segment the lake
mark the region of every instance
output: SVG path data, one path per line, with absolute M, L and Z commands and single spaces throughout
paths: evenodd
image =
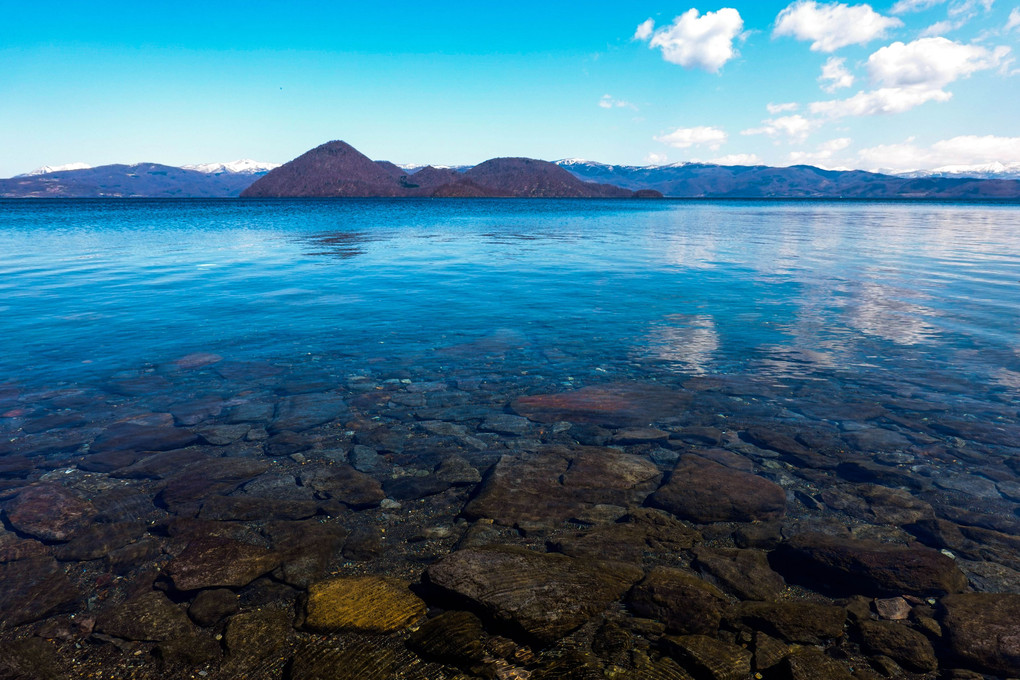
M 677 622 L 639 593 L 656 568 L 683 569 L 719 589 L 729 605 L 772 599 L 845 604 L 854 595 L 916 604 L 965 588 L 980 593 L 1020 593 L 1020 205 L 1013 203 L 635 200 L 351 200 L 0 200 L 0 505 L 0 586 L 28 582 L 28 595 L 0 594 L 0 626 L 18 639 L 35 634 L 55 641 L 54 664 L 90 670 L 120 668 L 145 678 L 182 668 L 230 677 L 316 677 L 307 659 L 367 658 L 383 677 L 452 677 L 465 658 L 439 654 L 403 625 L 447 608 L 481 613 L 489 666 L 541 674 L 572 639 L 610 665 L 638 669 L 634 654 L 612 656 L 598 641 L 610 622 L 658 669 L 662 632 L 709 635 L 737 645 L 742 624 L 777 635 L 777 624 L 709 612 L 707 629 Z M 392 596 L 401 625 L 341 624 L 311 608 L 320 599 L 342 609 L 320 585 L 338 576 L 369 602 L 398 579 L 415 587 Z M 214 637 L 263 611 L 289 612 L 269 655 L 254 647 L 223 650 Z M 511 595 L 537 587 L 518 576 L 487 591 L 483 576 L 505 568 L 550 584 L 557 621 L 537 616 Z M 923 563 L 911 586 L 828 556 L 869 550 L 886 560 Z M 1005 674 L 1002 658 L 973 660 L 957 637 L 934 651 L 943 670 L 957 664 Z M 628 566 L 609 578 L 561 566 L 597 558 Z M 873 658 L 876 645 L 824 637 L 847 658 Z M 741 586 L 719 564 L 737 559 L 757 576 Z M 583 597 L 571 583 L 580 573 L 598 583 Z M 952 627 L 952 604 L 930 614 Z M 214 592 L 224 603 L 218 615 L 204 613 Z M 118 643 L 74 647 L 87 636 Z M 497 633 L 514 649 L 499 658 Z

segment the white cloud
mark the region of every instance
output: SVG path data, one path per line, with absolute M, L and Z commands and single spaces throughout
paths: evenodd
M 823 90 L 830 93 L 834 92 L 838 89 L 849 87 L 853 85 L 855 78 L 845 66 L 845 58 L 830 57 L 823 66 L 821 75 L 819 81 Z
M 765 120 L 761 127 L 742 130 L 741 135 L 751 135 L 764 134 L 771 137 L 786 136 L 792 139 L 801 140 L 805 139 L 811 131 L 820 125 L 819 121 L 810 120 L 798 114 Z
M 965 22 L 957 22 L 948 19 L 939 21 L 929 26 L 920 33 L 921 37 L 926 37 L 939 36 L 962 27 Z
M 651 165 L 662 165 L 668 163 L 668 157 L 666 154 L 662 154 L 653 152 L 649 152 L 644 159 L 646 164 Z
M 852 142 L 851 138 L 837 138 L 825 142 L 818 146 L 814 152 L 797 151 L 789 153 L 789 160 L 791 164 L 808 164 L 826 167 L 827 162 L 837 153 L 849 147 Z
M 726 62 L 737 56 L 733 43 L 743 29 L 743 21 L 737 9 L 725 8 L 699 16 L 699 11 L 693 8 L 674 19 L 672 24 L 653 31 L 654 22 L 650 19 L 639 26 L 634 37 L 641 40 L 649 40 L 650 48 L 661 48 L 664 60 L 689 68 L 700 68 L 716 74 Z
M 937 169 L 955 166 L 971 166 L 1000 163 L 1006 165 L 1020 163 L 1020 137 L 981 136 L 967 135 L 936 142 L 927 148 L 916 145 L 913 137 L 900 144 L 881 145 L 861 150 L 858 155 L 859 165 L 868 169 L 900 172 Z
M 651 17 L 637 27 L 636 31 L 633 37 L 634 40 L 647 40 L 652 35 L 654 28 L 654 20 Z
M 810 109 L 812 113 L 837 118 L 849 116 L 863 116 L 902 113 L 930 101 L 946 102 L 952 98 L 952 94 L 941 90 L 921 87 L 911 87 L 907 88 L 884 88 L 877 90 L 858 93 L 848 99 L 812 103 Z
M 976 45 L 967 45 L 941 37 L 919 39 L 907 44 L 896 42 L 880 49 L 869 57 L 867 68 L 872 81 L 890 87 L 924 86 L 931 88 L 941 88 L 958 79 L 978 71 L 998 67 L 1010 53 L 1009 47 L 998 47 L 992 50 Z
M 799 107 L 799 103 L 794 102 L 782 103 L 778 104 L 770 103 L 766 105 L 767 110 L 770 115 L 775 115 L 780 113 L 796 111 Z
M 679 128 L 668 134 L 655 137 L 655 140 L 673 147 L 684 149 L 693 146 L 707 146 L 711 149 L 716 150 L 727 141 L 728 136 L 726 132 L 717 128 L 706 126 L 699 126 L 691 128 Z
M 604 94 L 598 103 L 599 107 L 606 109 L 619 108 L 629 108 L 636 111 L 639 108 L 634 104 L 627 101 L 614 98 L 609 94 Z
M 1010 53 L 1010 48 L 1001 46 L 993 50 L 977 45 L 966 45 L 939 37 L 920 39 L 907 44 L 896 42 L 877 51 L 868 59 L 867 67 L 871 81 L 881 87 L 871 91 L 862 91 L 847 99 L 816 102 L 809 107 L 812 113 L 831 117 L 860 116 L 904 112 L 930 101 L 945 102 L 952 98 L 952 93 L 945 91 L 945 87 L 954 81 L 978 71 L 994 68 L 1004 64 Z
M 1007 32 L 1020 28 L 1020 8 L 1013 8 L 1011 11 L 1004 29 Z
M 754 154 L 730 154 L 706 161 L 707 163 L 719 165 L 731 165 L 750 166 L 761 165 L 764 163 L 761 158 Z
M 842 3 L 830 3 L 820 4 L 812 0 L 798 0 L 781 11 L 777 17 L 773 36 L 792 36 L 800 40 L 812 40 L 811 51 L 830 52 L 849 45 L 864 44 L 884 35 L 888 29 L 902 26 L 903 22 L 898 19 L 881 15 L 874 11 L 871 6 L 866 4 L 850 6 Z

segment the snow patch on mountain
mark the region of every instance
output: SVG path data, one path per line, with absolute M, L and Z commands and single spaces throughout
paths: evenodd
M 91 169 L 93 167 L 85 163 L 76 162 L 67 164 L 54 166 L 43 166 L 32 171 L 17 176 L 24 177 L 67 171 Z
M 959 178 L 996 179 L 1020 179 L 1020 161 L 1003 163 L 999 162 L 971 165 L 949 165 L 929 170 L 922 170 L 896 173 L 900 176 L 911 177 L 936 177 Z
M 265 173 L 280 166 L 280 164 L 255 161 L 250 159 L 235 160 L 237 161 L 186 165 L 182 169 L 197 171 L 206 174 L 222 174 L 226 173 L 237 174 L 254 174 Z

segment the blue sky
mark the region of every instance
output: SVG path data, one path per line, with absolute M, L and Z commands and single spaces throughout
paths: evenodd
M 996 0 L 904 0 L 857 5 L 808 1 L 704 4 L 649 2 L 388 3 L 380 7 L 344 2 L 62 2 L 52 7 L 0 0 L 0 178 L 45 165 L 152 161 L 175 165 L 249 158 L 282 163 L 325 141 L 343 138 L 373 158 L 403 163 L 471 164 L 498 155 L 522 155 L 552 160 L 569 156 L 630 165 L 700 160 L 901 170 L 1020 161 L 1020 10 L 1015 2 Z

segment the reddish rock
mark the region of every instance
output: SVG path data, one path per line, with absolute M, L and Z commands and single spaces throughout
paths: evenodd
M 47 541 L 67 541 L 84 528 L 95 515 L 96 511 L 92 504 L 84 500 L 73 492 L 57 484 L 44 483 L 27 487 L 20 491 L 14 499 L 6 504 L 5 513 L 7 520 L 14 529 L 22 533 Z
M 170 508 L 197 502 L 211 495 L 228 493 L 266 471 L 270 466 L 268 462 L 261 460 L 222 457 L 205 459 L 187 466 L 184 470 L 169 479 L 160 497 Z
M 658 385 L 638 383 L 612 383 L 604 385 L 592 386 L 564 393 L 528 396 L 517 399 L 512 405 L 515 412 L 537 422 L 548 423 L 563 421 L 613 426 L 634 426 L 645 425 L 658 419 L 678 415 L 685 411 L 690 401 L 687 395 Z
M 277 567 L 281 560 L 281 555 L 261 547 L 226 538 L 207 537 L 191 541 L 183 552 L 172 560 L 164 569 L 176 590 L 185 591 L 221 587 L 243 587 Z
M 760 476 L 726 467 L 696 456 L 687 455 L 682 457 L 666 483 L 647 500 L 650 505 L 666 510 L 680 518 L 700 523 L 733 521 L 744 522 L 775 519 L 784 516 L 786 507 L 786 496 L 783 488 Z
M 321 497 L 330 498 L 357 509 L 377 506 L 386 496 L 379 482 L 374 478 L 358 471 L 349 465 L 343 464 L 319 467 L 308 467 L 302 470 L 299 477 L 302 485 L 311 488 Z

